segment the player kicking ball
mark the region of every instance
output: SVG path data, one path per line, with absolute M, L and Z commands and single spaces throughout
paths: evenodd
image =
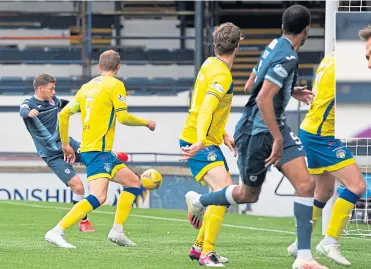
M 335 179 L 338 179 L 345 187 L 337 199 L 332 210 L 330 221 L 324 238 L 316 247 L 317 252 L 327 257 L 336 263 L 347 266 L 352 265 L 340 252 L 339 240 L 351 213 L 355 205 L 366 190 L 365 181 L 358 166 L 349 149 L 345 147 L 339 139 L 335 139 L 335 109 L 334 105 L 335 101 L 335 53 L 333 52 L 324 58 L 318 68 L 313 90 L 317 94 L 305 118 L 300 127 L 300 137 L 305 149 L 307 153 L 309 171 L 314 179 L 316 184 L 315 190 L 313 216 L 313 229 L 324 208 L 328 200 L 332 197 L 334 190 Z M 371 27 L 369 26 L 360 31 L 359 35 L 363 40 L 367 41 L 366 48 L 366 59 L 370 55 Z M 288 249 L 289 254 L 296 258 L 297 252 L 297 245 L 295 241 Z
M 106 200 L 109 181 L 115 182 L 125 187 L 119 196 L 113 226 L 108 235 L 109 240 L 121 246 L 137 246 L 124 233 L 123 226 L 129 215 L 134 201 L 141 192 L 141 183 L 139 177 L 132 172 L 112 151 L 115 133 L 116 119 L 121 123 L 130 126 L 145 126 L 153 131 L 156 126 L 155 122 L 138 118 L 128 113 L 126 99 L 126 91 L 123 83 L 115 78 L 120 67 L 120 55 L 112 50 L 101 53 L 99 60 L 99 68 L 102 72 L 101 75 L 84 84 L 75 96 L 61 112 L 59 116 L 59 130 L 62 143 L 62 149 L 67 162 L 75 162 L 75 150 L 70 146 L 69 131 L 69 117 L 81 109 L 82 129 L 81 158 L 86 167 L 90 194 L 76 204 L 54 228 L 46 233 L 45 240 L 63 248 L 76 248 L 64 239 L 64 232 L 90 212 L 102 205 Z
M 201 195 L 194 192 L 186 193 L 189 213 L 194 221 L 202 221 L 204 208 L 214 205 L 221 206 L 227 206 L 234 204 L 254 203 L 258 200 L 262 185 L 265 179 L 267 168 L 273 164 L 289 179 L 296 191 L 296 196 L 294 200 L 294 213 L 297 225 L 298 255 L 292 267 L 294 269 L 326 269 L 327 267 L 321 265 L 312 257 L 311 244 L 312 218 L 314 197 L 314 182 L 307 169 L 304 150 L 299 138 L 285 124 L 285 116 L 284 111 L 289 101 L 292 96 L 301 101 L 311 101 L 312 93 L 301 88 L 293 88 L 297 79 L 298 56 L 297 52 L 304 43 L 308 36 L 311 18 L 309 10 L 301 5 L 294 5 L 285 10 L 283 17 L 283 34 L 281 38 L 275 39 L 270 43 L 262 54 L 259 63 L 255 68 L 247 83 L 246 88 L 251 91 L 251 95 L 241 118 L 236 127 L 234 138 L 235 138 L 238 155 L 238 166 L 244 185 L 230 185 L 220 190 Z
M 219 146 L 224 142 L 231 150 L 235 152 L 233 139 L 226 133 L 225 128 L 230 112 L 233 94 L 233 87 L 231 71 L 235 56 L 237 52 L 241 38 L 241 30 L 230 22 L 221 25 L 215 30 L 213 37 L 215 57 L 209 57 L 203 64 L 198 74 L 194 87 L 189 114 L 180 137 L 180 145 L 184 160 L 186 160 L 193 175 L 198 182 L 209 185 L 215 191 L 222 189 L 227 186 L 232 184 L 227 163 Z M 206 208 L 204 223 L 196 216 L 189 215 L 190 222 L 196 229 L 200 229 L 197 239 L 189 253 L 190 258 L 198 260 L 200 265 L 210 267 L 224 267 L 224 263 L 228 262 L 228 259 L 215 255 L 215 244 L 220 232 L 227 206 L 212 205 Z M 191 200 L 192 196 L 188 194 L 186 198 L 188 204 Z
M 73 166 L 65 161 L 59 134 L 58 129 L 58 115 L 59 109 L 63 108 L 68 104 L 67 100 L 60 99 L 55 96 L 56 79 L 52 76 L 47 74 L 42 74 L 35 77 L 33 84 L 35 91 L 34 97 L 26 98 L 20 108 L 20 114 L 24 121 L 25 125 L 33 140 L 39 156 L 45 161 L 48 166 L 66 186 L 70 187 L 73 193 L 72 200 L 74 205 L 84 198 L 84 188 L 81 179 L 75 172 Z M 79 230 L 83 232 L 93 232 L 94 230 L 89 219 L 85 216 L 79 223 Z M 78 162 L 81 162 L 79 151 L 80 149 L 80 143 L 70 137 L 70 144 L 76 154 Z M 116 155 L 124 161 L 128 159 L 127 154 L 120 152 Z

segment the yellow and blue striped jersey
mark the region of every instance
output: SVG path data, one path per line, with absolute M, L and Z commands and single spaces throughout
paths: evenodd
M 216 57 L 209 57 L 202 65 L 197 77 L 192 95 L 191 104 L 188 117 L 183 128 L 180 139 L 192 144 L 196 142 L 200 141 L 206 146 L 215 145 L 219 146 L 222 142 L 226 124 L 229 116 L 232 102 L 233 92 L 233 87 L 232 76 L 229 68 L 225 62 Z
M 318 136 L 334 136 L 334 132 L 335 124 L 334 120 L 335 114 L 334 108 L 335 86 L 335 53 L 333 52 L 326 56 L 321 62 L 317 70 L 313 90 L 315 94 L 315 97 L 305 118 L 301 124 L 300 128 L 305 131 Z

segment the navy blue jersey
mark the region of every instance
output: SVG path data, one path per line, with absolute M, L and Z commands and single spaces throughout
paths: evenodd
M 59 109 L 62 107 L 63 103 L 61 100 L 56 97 L 49 101 L 40 101 L 34 97 L 30 97 L 32 98 L 25 99 L 20 108 L 20 114 L 23 119 L 25 124 L 28 131 L 32 137 L 38 153 L 40 157 L 51 157 L 62 153 L 62 146 L 59 135 L 58 124 L 58 117 Z M 39 114 L 37 117 L 33 118 L 28 117 L 29 112 L 33 109 L 39 110 Z
M 256 103 L 256 98 L 260 91 L 265 80 L 269 80 L 278 86 L 280 89 L 279 93 L 275 96 L 273 101 L 276 118 L 279 126 L 283 126 L 285 123 L 285 113 L 284 111 L 291 97 L 292 91 L 296 83 L 298 71 L 298 56 L 292 45 L 291 41 L 283 37 L 275 39 L 269 44 L 261 55 L 259 62 L 253 71 L 256 76 L 250 97 L 246 105 L 245 111 L 242 116 L 236 127 L 236 133 L 237 137 L 241 134 L 249 134 L 254 135 L 263 132 L 270 132 L 262 117 Z

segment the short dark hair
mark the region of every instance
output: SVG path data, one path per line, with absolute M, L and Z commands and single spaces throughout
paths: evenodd
M 100 64 L 103 71 L 116 71 L 120 62 L 120 54 L 117 52 L 113 50 L 109 50 L 104 52 L 100 55 L 99 61 L 99 65 Z
M 213 36 L 214 50 L 215 54 L 221 55 L 225 55 L 232 54 L 235 48 L 237 48 L 241 39 L 242 39 L 241 30 L 237 26 L 232 23 L 223 23 L 214 30 Z
M 306 27 L 310 25 L 311 21 L 311 15 L 309 10 L 305 7 L 301 5 L 297 4 L 291 6 L 285 10 L 282 17 L 283 33 L 286 34 L 296 35 L 301 33 Z
M 366 26 L 359 31 L 359 35 L 360 39 L 364 41 L 368 41 L 371 37 L 371 25 L 367 25 L 369 26 Z
M 35 77 L 33 82 L 33 86 L 35 90 L 41 86 L 46 86 L 50 83 L 56 83 L 56 81 L 55 77 L 52 76 L 47 74 L 41 74 Z

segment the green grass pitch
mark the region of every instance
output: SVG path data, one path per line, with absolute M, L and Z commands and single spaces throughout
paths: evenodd
M 56 224 L 72 205 L 66 204 L 15 201 L 0 201 L 0 268 L 9 269 L 32 269 L 101 268 L 105 269 L 126 268 L 140 269 L 145 268 L 199 268 L 198 264 L 188 258 L 188 251 L 198 233 L 187 223 L 185 211 L 145 209 L 134 209 L 125 228 L 127 235 L 139 245 L 134 248 L 120 247 L 112 243 L 106 238 L 113 221 L 115 207 L 105 206 L 90 215 L 90 219 L 95 223 L 96 233 L 80 233 L 75 225 L 66 234 L 66 239 L 77 247 L 76 249 L 60 249 L 45 242 L 44 237 L 45 232 Z M 295 239 L 293 218 L 274 218 L 227 214 L 224 223 L 217 245 L 217 253 L 227 257 L 231 260 L 227 268 L 278 269 L 289 269 L 294 261 L 286 252 L 287 247 Z M 342 252 L 352 263 L 352 268 L 359 269 L 370 268 L 371 254 L 371 240 L 356 238 L 344 238 L 342 240 Z M 343 268 L 328 261 L 324 256 L 319 260 L 330 268 Z M 313 249 L 321 238 L 318 226 L 313 241 Z

